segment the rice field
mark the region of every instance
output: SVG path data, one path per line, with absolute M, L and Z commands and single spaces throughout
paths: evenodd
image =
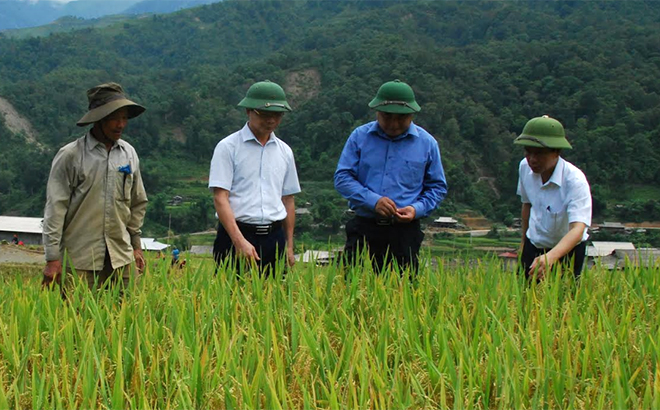
M 66 303 L 57 293 L 39 290 L 39 279 L 18 270 L 0 276 L 0 409 L 128 409 L 177 408 L 354 409 L 464 409 L 645 409 L 660 408 L 660 268 L 646 269 L 631 268 L 613 273 L 596 269 L 584 273 L 580 283 L 558 276 L 539 285 L 527 285 L 517 276 L 502 269 L 494 259 L 451 268 L 429 264 L 413 283 L 396 275 L 373 276 L 368 265 L 352 270 L 299 264 L 285 277 L 265 279 L 247 273 L 240 281 L 231 270 L 222 269 L 216 277 L 209 259 L 193 259 L 183 271 L 170 271 L 165 262 L 149 261 L 149 270 L 121 297 L 117 289 L 93 293 L 79 285 Z

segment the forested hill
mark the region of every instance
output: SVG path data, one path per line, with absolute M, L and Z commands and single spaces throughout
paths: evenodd
M 451 191 L 446 205 L 465 204 L 497 217 L 516 210 L 515 178 L 522 153 L 511 141 L 530 117 L 547 114 L 562 120 L 575 149 L 565 156 L 584 170 L 593 186 L 598 208 L 604 199 L 625 200 L 628 185 L 657 185 L 660 179 L 660 2 L 507 1 L 503 2 L 391 1 L 226 1 L 165 16 L 156 16 L 100 30 L 91 29 L 26 40 L 0 39 L 0 96 L 10 101 L 23 116 L 29 119 L 49 152 L 42 154 L 0 126 L 0 213 L 15 212 L 38 215 L 41 211 L 48 169 L 54 150 L 80 133 L 73 123 L 85 112 L 85 89 L 110 79 L 122 83 L 134 98 L 148 107 L 147 113 L 130 124 L 128 138 L 142 155 L 150 195 L 168 184 L 159 177 L 168 158 L 176 155 L 179 166 L 207 164 L 217 141 L 243 124 L 245 115 L 235 106 L 253 81 L 268 79 L 282 83 L 293 101 L 295 112 L 285 117 L 279 133 L 294 148 L 302 180 L 330 180 L 344 142 L 353 127 L 374 117 L 367 106 L 381 82 L 397 78 L 412 84 L 423 110 L 415 120 L 439 139 Z

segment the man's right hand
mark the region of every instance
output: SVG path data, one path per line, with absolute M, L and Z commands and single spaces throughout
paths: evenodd
M 50 285 L 51 283 L 55 282 L 59 283 L 61 279 L 62 269 L 62 265 L 60 260 L 55 260 L 53 261 L 48 261 L 45 266 L 43 271 L 43 275 L 42 286 L 46 287 Z
M 260 258 L 256 250 L 252 244 L 244 238 L 242 238 L 234 244 L 236 256 L 247 258 L 245 259 L 250 260 L 260 261 Z
M 395 203 L 390 198 L 382 196 L 377 202 L 375 207 L 375 211 L 380 215 L 387 218 L 393 217 L 397 211 L 397 207 Z

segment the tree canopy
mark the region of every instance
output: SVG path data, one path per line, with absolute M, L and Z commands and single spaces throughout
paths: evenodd
M 574 147 L 563 156 L 583 169 L 598 195 L 625 195 L 623 185 L 656 185 L 660 180 L 660 31 L 660 4 L 654 2 L 513 1 L 509 2 L 441 1 L 227 1 L 163 16 L 125 22 L 114 26 L 22 40 L 0 38 L 0 93 L 31 121 L 50 152 L 40 154 L 0 126 L 0 137 L 7 148 L 0 153 L 0 210 L 35 214 L 43 197 L 48 164 L 56 149 L 82 133 L 73 124 L 86 111 L 85 89 L 109 80 L 120 82 L 149 111 L 130 123 L 127 137 L 146 161 L 146 175 L 153 174 L 160 161 L 176 152 L 177 159 L 197 170 L 199 162 L 209 163 L 215 143 L 244 124 L 245 115 L 236 105 L 252 82 L 268 79 L 284 85 L 295 111 L 287 115 L 277 133 L 293 147 L 302 180 L 329 181 L 345 140 L 355 126 L 375 118 L 366 105 L 383 82 L 398 78 L 412 85 L 423 111 L 414 120 L 438 138 L 449 183 L 448 204 L 465 204 L 500 219 L 517 211 L 519 202 L 515 194 L 518 163 L 524 154 L 511 143 L 529 118 L 546 114 L 561 120 Z M 19 167 L 37 161 L 29 182 L 23 181 Z M 157 194 L 168 184 L 154 176 L 155 186 L 146 186 L 150 194 Z M 30 196 L 31 205 L 17 205 L 18 192 Z M 17 153 L 31 158 L 23 162 Z

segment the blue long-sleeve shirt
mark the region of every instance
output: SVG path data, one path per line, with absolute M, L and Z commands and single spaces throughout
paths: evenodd
M 355 210 L 357 215 L 370 218 L 379 217 L 374 209 L 378 200 L 384 196 L 393 200 L 399 209 L 412 205 L 416 212 L 416 219 L 428 216 L 443 200 L 447 192 L 447 186 L 437 142 L 428 132 L 413 123 L 405 133 L 393 139 L 389 138 L 379 126 L 376 120 L 355 129 L 349 137 L 341 154 L 334 177 L 335 189 L 348 200 L 351 208 Z

